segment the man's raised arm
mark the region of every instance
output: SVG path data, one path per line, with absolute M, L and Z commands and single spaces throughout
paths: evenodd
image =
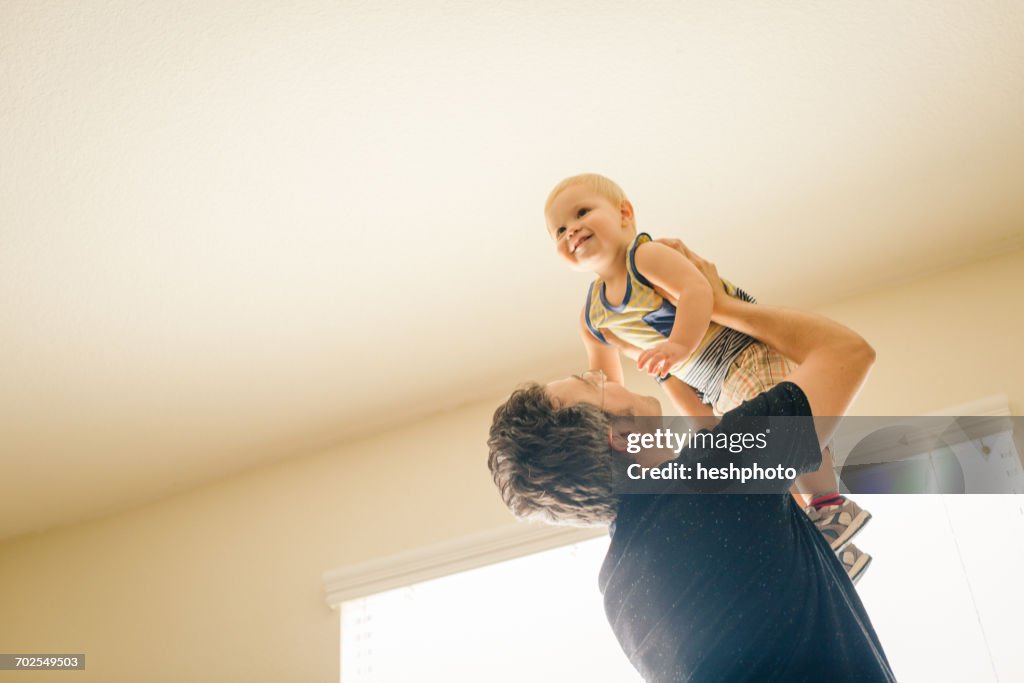
M 823 447 L 830 440 L 838 422 L 837 418 L 844 415 L 865 381 L 875 359 L 875 351 L 860 335 L 837 322 L 809 312 L 745 302 L 727 295 L 714 265 L 701 258 L 680 243 L 673 244 L 701 269 L 712 285 L 715 297 L 713 321 L 749 335 L 772 347 L 800 365 L 784 380 L 794 383 L 802 389 L 807 398 L 814 416 L 819 440 Z

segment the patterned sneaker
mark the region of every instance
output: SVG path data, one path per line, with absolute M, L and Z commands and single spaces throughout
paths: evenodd
M 855 585 L 871 563 L 872 557 L 868 554 L 861 551 L 853 544 L 849 542 L 841 552 L 837 553 L 840 560 L 847 574 Z
M 840 503 L 815 508 L 812 504 L 803 509 L 829 543 L 832 550 L 838 552 L 858 533 L 871 518 L 871 513 L 863 509 L 855 502 L 842 496 L 836 496 Z

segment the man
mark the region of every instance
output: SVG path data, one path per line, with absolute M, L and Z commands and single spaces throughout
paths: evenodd
M 624 494 L 621 481 L 634 460 L 627 451 L 628 428 L 608 416 L 659 416 L 658 400 L 633 393 L 593 372 L 541 385 L 530 385 L 516 391 L 495 413 L 489 440 L 489 466 L 506 505 L 519 516 L 578 525 L 610 524 L 612 539 L 599 579 L 609 622 L 628 658 L 649 681 L 894 681 L 894 676 L 865 610 L 838 558 L 786 491 L 793 480 L 779 481 L 775 493 L 727 495 Z M 838 421 L 819 416 L 843 416 L 861 387 L 874 360 L 874 351 L 860 336 L 841 325 L 809 313 L 750 304 L 726 295 L 715 267 L 679 246 L 702 271 L 715 290 L 714 321 L 757 338 L 800 364 L 781 384 L 724 415 L 716 433 L 736 432 L 753 417 L 780 419 L 789 426 L 773 435 L 773 448 L 762 454 L 799 473 L 815 469 Z M 653 460 L 677 457 L 668 449 Z M 683 452 L 691 463 L 701 453 Z

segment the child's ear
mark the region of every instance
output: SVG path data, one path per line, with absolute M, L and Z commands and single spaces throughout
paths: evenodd
M 632 205 L 627 199 L 623 199 L 620 205 L 620 212 L 623 222 L 632 226 L 634 225 L 634 213 Z

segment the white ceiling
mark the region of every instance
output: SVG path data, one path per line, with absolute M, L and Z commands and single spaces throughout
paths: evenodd
M 553 373 L 583 359 L 573 329 L 586 278 L 562 270 L 545 235 L 540 208 L 549 188 L 563 176 L 590 169 L 611 175 L 631 194 L 641 229 L 680 236 L 718 262 L 726 275 L 766 299 L 807 306 L 1022 244 L 1024 226 L 1024 5 L 1019 2 L 654 2 L 628 6 L 619 2 L 248 2 L 216 1 L 47 3 L 25 0 L 0 4 L 0 487 L 0 538 L 115 510 L 269 461 L 328 447 L 352 436 L 503 391 L 516 380 Z

